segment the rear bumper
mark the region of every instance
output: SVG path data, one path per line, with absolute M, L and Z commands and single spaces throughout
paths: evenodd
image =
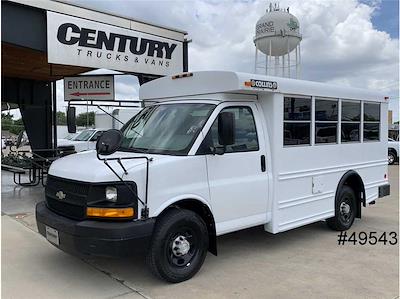
M 378 192 L 379 196 L 378 196 L 379 198 L 390 195 L 390 184 L 387 184 L 379 186 L 379 190 Z
M 125 222 L 98 221 L 90 220 L 78 221 L 67 218 L 57 214 L 48 209 L 45 202 L 39 202 L 36 207 L 36 218 L 38 229 L 41 235 L 46 236 L 46 225 L 58 231 L 59 239 L 59 245 L 54 245 L 58 248 L 68 253 L 100 256 L 115 257 L 128 256 L 138 252 L 143 252 L 148 248 L 153 230 L 155 219 L 141 220 Z

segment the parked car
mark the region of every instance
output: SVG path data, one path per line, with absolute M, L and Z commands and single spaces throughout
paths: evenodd
M 107 131 L 107 129 L 85 129 L 77 134 L 77 135 L 72 137 L 68 136 L 67 137 L 71 139 L 59 139 L 57 145 L 63 147 L 72 145 L 75 147 L 75 151 L 78 152 L 95 149 L 97 138 L 105 131 Z
M 75 137 L 81 133 L 79 132 L 75 132 L 77 133 L 70 133 L 66 136 L 62 139 L 70 140 L 74 140 Z
M 393 165 L 395 162 L 399 160 L 400 144 L 400 142 L 390 138 L 388 138 L 388 163 L 389 165 Z

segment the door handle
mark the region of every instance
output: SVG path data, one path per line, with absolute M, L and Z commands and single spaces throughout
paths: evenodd
M 264 172 L 266 171 L 266 162 L 265 155 L 261 155 L 261 171 Z

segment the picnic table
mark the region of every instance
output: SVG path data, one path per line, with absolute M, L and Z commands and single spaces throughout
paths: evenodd
M 5 157 L 2 157 L 2 164 L 1 169 L 13 173 L 13 180 L 15 184 L 26 187 L 36 186 L 40 183 L 45 187 L 45 177 L 47 176 L 48 170 L 52 162 L 60 157 L 60 152 L 58 149 L 39 149 L 41 150 L 29 151 L 23 151 L 11 150 L 9 156 Z M 23 175 L 27 175 L 27 179 L 25 182 L 21 179 Z M 63 155 L 62 151 L 61 155 Z

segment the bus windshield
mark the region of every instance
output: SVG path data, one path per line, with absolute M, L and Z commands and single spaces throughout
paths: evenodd
M 195 103 L 177 103 L 175 104 L 163 104 L 146 107 L 126 124 L 121 129 L 123 136 L 122 144 L 120 150 L 123 151 L 128 151 L 158 154 L 183 155 L 187 155 L 192 145 L 215 107 L 213 104 Z

